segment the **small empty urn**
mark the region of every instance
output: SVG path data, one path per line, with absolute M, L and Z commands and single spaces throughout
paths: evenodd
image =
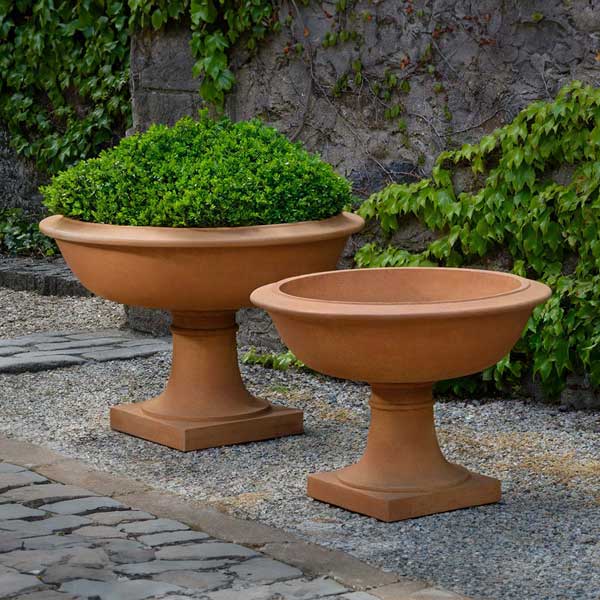
M 434 424 L 432 389 L 434 382 L 475 373 L 494 364 L 509 352 L 520 336 L 534 307 L 547 299 L 552 292 L 546 285 L 510 274 L 483 270 L 438 268 L 389 268 L 339 271 L 293 277 L 255 290 L 251 296 L 253 303 L 269 311 L 284 342 L 300 360 L 315 370 L 334 377 L 367 382 L 371 385 L 371 421 L 365 453 L 358 463 L 336 471 L 313 474 L 308 477 L 308 494 L 313 498 L 385 521 L 393 521 L 496 502 L 502 497 L 499 480 L 472 472 L 446 460 L 439 447 Z

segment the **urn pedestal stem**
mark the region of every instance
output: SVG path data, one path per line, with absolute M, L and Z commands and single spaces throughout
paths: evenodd
M 116 406 L 111 409 L 111 425 L 114 429 L 185 451 L 303 433 L 302 411 L 272 406 L 269 402 L 252 396 L 244 386 L 239 370 L 237 353 L 235 311 L 207 311 L 203 312 L 173 312 L 173 357 L 170 377 L 162 394 L 144 402 Z
M 498 480 L 473 473 L 446 460 L 439 446 L 434 421 L 432 383 L 422 384 L 373 384 L 370 401 L 371 421 L 364 454 L 358 462 L 340 470 L 310 475 L 308 479 L 308 495 L 322 501 L 386 521 L 394 521 L 472 506 L 497 502 L 500 498 L 500 484 Z

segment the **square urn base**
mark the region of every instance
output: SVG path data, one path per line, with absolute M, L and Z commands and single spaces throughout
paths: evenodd
M 252 418 L 222 421 L 193 421 L 162 419 L 145 414 L 139 403 L 118 405 L 110 409 L 110 423 L 112 429 L 182 451 L 188 451 L 262 440 L 303 433 L 303 412 L 297 409 L 274 406 L 268 411 Z
M 454 487 L 438 490 L 419 492 L 382 492 L 353 488 L 340 481 L 334 471 L 308 475 L 308 495 L 314 499 L 358 513 L 373 517 L 382 521 L 389 522 L 402 520 L 465 508 L 498 502 L 501 497 L 501 482 L 493 478 L 472 473 L 466 481 Z

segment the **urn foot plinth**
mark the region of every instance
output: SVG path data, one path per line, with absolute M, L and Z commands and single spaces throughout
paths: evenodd
M 385 492 L 353 488 L 342 482 L 338 477 L 338 471 L 313 474 L 308 477 L 308 495 L 314 499 L 358 513 L 373 517 L 384 522 L 391 522 L 498 502 L 501 497 L 500 480 L 473 473 L 462 483 L 447 489 L 416 492 Z
M 379 384 L 372 386 L 371 405 L 371 422 L 364 456 L 355 464 L 336 471 L 313 474 L 308 477 L 308 495 L 312 498 L 384 521 L 395 521 L 497 502 L 501 496 L 501 485 L 499 480 L 470 472 L 465 468 L 447 461 L 440 450 L 434 426 L 432 388 L 431 384 Z
M 303 433 L 303 415 L 302 410 L 272 406 L 269 402 L 252 396 L 246 389 L 242 381 L 238 366 L 235 339 L 235 311 L 173 313 L 173 359 L 170 377 L 164 392 L 155 398 L 142 402 L 112 407 L 110 416 L 111 426 L 115 430 L 184 451 L 255 441 Z

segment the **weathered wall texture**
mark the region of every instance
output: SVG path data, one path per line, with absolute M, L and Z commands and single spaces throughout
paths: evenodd
M 552 98 L 561 86 L 575 78 L 591 83 L 600 84 L 600 2 L 587 0 L 483 1 L 360 0 L 353 5 L 356 18 L 336 23 L 334 2 L 311 2 L 307 8 L 296 2 L 281 2 L 279 15 L 283 30 L 265 40 L 254 56 L 239 47 L 231 58 L 238 82 L 226 102 L 226 111 L 234 120 L 258 116 L 321 155 L 353 181 L 355 191 L 363 197 L 392 181 L 426 174 L 439 150 L 474 139 L 509 121 L 531 100 Z M 188 27 L 139 34 L 132 44 L 132 78 L 134 129 L 143 130 L 152 122 L 172 123 L 185 114 L 194 114 L 201 104 L 197 92 L 198 81 L 193 80 Z M 422 250 L 431 234 L 409 219 L 395 236 L 394 243 L 412 250 Z M 357 31 L 359 41 L 348 41 L 326 49 L 321 44 L 327 32 L 336 29 Z M 379 234 L 372 228 L 350 243 L 340 264 L 349 266 L 356 245 Z M 245 336 L 245 342 L 272 344 L 272 329 L 267 337 Z M 385 97 L 386 80 L 393 74 L 398 81 L 389 98 Z M 361 62 L 362 82 L 356 83 L 352 62 Z M 396 105 L 403 107 L 397 116 L 386 118 L 386 110 Z
M 21 208 L 27 212 L 37 214 L 41 212 L 41 196 L 37 190 L 41 182 L 40 177 L 32 166 L 17 157 L 14 151 L 9 145 L 9 138 L 7 133 L 0 122 L 0 210 L 8 208 Z
M 485 0 L 479 2 L 439 0 L 432 2 L 389 0 L 363 0 L 355 3 L 356 20 L 348 20 L 343 28 L 359 33 L 362 43 L 350 41 L 326 49 L 321 46 L 325 35 L 334 25 L 335 2 L 311 2 L 309 7 L 283 1 L 279 14 L 282 23 L 290 13 L 293 24 L 262 43 L 256 56 L 238 48 L 232 58 L 238 84 L 227 100 L 226 111 L 236 120 L 258 115 L 294 139 L 302 140 L 308 148 L 318 151 L 342 173 L 354 180 L 356 191 L 365 194 L 414 169 L 426 171 L 436 154 L 450 144 L 474 139 L 508 121 L 531 100 L 551 98 L 562 85 L 575 78 L 594 83 L 600 83 L 600 2 L 585 0 L 549 0 L 528 2 Z M 140 34 L 133 44 L 132 77 L 135 127 L 143 129 L 152 121 L 172 122 L 198 108 L 197 83 L 192 79 L 187 27 L 162 32 Z M 396 89 L 389 101 L 377 96 L 374 91 L 388 73 L 410 83 L 408 94 Z M 359 86 L 353 83 L 352 61 L 361 61 L 363 80 Z M 399 102 L 404 108 L 396 119 L 385 119 L 385 109 Z M 349 89 L 336 95 L 335 85 L 348 75 Z M 406 122 L 406 132 L 398 130 L 399 117 Z M 304 47 L 299 53 L 294 49 L 296 42 Z

